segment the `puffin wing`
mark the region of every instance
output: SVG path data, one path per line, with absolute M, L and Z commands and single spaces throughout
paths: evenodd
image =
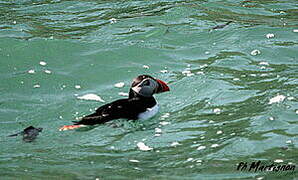
M 81 124 L 85 125 L 89 125 L 102 124 L 111 120 L 116 119 L 122 118 L 129 119 L 137 119 L 139 113 L 144 111 L 147 109 L 142 107 L 139 100 L 133 99 L 121 99 L 102 106 L 97 109 L 95 113 L 88 115 L 84 117 L 79 121 L 74 123 L 77 125 Z
M 123 99 L 117 100 L 111 103 L 104 105 L 100 107 L 92 114 L 86 116 L 81 119 L 81 120 L 77 121 L 73 121 L 75 125 L 68 125 L 62 126 L 59 130 L 61 131 L 75 129 L 89 125 L 103 124 L 114 119 L 119 119 L 121 118 L 130 119 L 134 120 L 138 118 L 139 113 L 146 111 L 146 106 L 144 106 L 144 102 L 141 99 L 137 98 L 133 98 L 131 99 Z
M 68 125 L 62 126 L 59 130 L 61 131 L 74 129 L 86 126 L 87 125 L 103 124 L 104 123 L 114 119 L 118 119 L 122 118 L 129 119 L 137 119 L 140 112 L 142 112 L 146 111 L 146 107 L 144 106 L 143 101 L 138 98 L 133 98 L 129 99 L 123 99 L 117 100 L 111 103 L 104 105 L 100 107 L 92 114 L 88 115 L 84 117 L 80 120 L 78 121 L 74 121 L 74 125 Z

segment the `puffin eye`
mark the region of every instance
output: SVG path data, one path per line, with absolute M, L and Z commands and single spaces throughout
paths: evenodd
M 149 86 L 150 85 L 150 81 L 148 80 L 147 80 L 143 82 L 142 85 L 143 86 Z

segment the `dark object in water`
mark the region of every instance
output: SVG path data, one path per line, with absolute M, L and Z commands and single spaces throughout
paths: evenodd
M 22 131 L 18 133 L 7 136 L 10 137 L 21 135 L 23 136 L 23 140 L 26 142 L 31 142 L 36 139 L 37 135 L 38 137 L 39 132 L 42 132 L 43 128 L 36 128 L 32 126 L 30 126 L 26 128 Z
M 213 29 L 221 29 L 230 24 L 231 22 L 232 24 L 232 21 L 228 21 L 227 23 L 220 25 L 218 25 L 212 28 Z

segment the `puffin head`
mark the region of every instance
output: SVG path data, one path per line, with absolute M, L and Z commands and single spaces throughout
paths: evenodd
M 150 97 L 154 94 L 156 93 L 160 93 L 168 91 L 170 91 L 170 90 L 167 84 L 161 80 L 151 77 L 153 76 L 147 75 L 140 75 L 134 79 L 131 86 L 131 90 L 140 95 L 144 97 Z

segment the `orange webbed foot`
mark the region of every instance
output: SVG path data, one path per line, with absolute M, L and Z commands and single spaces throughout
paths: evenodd
M 85 125 L 66 125 L 62 126 L 60 129 L 59 127 L 59 131 L 62 131 L 75 129 L 83 127 L 85 127 Z

